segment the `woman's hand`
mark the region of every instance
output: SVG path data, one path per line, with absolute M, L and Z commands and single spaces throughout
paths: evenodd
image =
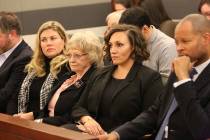
M 24 113 L 14 114 L 13 116 L 15 117 L 24 119 L 29 120 L 34 120 L 33 112 L 27 112 L 29 113 Z
M 89 134 L 97 136 L 97 135 L 101 135 L 105 134 L 105 132 L 101 127 L 98 122 L 95 121 L 92 117 L 88 116 L 85 116 L 81 118 L 81 121 L 85 129 L 85 132 L 89 133 Z

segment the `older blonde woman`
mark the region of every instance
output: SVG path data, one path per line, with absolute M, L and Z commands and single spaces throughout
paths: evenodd
M 11 114 L 17 113 L 36 112 L 45 107 L 47 97 L 53 86 L 57 84 L 61 75 L 67 71 L 64 65 L 66 62 L 65 58 L 63 54 L 63 49 L 65 48 L 67 41 L 67 36 L 63 27 L 59 22 L 55 21 L 48 21 L 41 25 L 38 31 L 36 39 L 36 44 L 33 57 L 30 62 L 26 65 L 25 70 L 28 73 L 24 80 L 19 91 L 14 98 L 13 102 L 10 103 L 8 107 L 8 112 Z
M 69 66 L 72 72 L 69 74 L 68 79 L 63 79 L 57 87 L 51 92 L 49 97 L 47 101 L 48 103 L 44 109 L 37 114 L 34 114 L 30 117 L 26 117 L 22 116 L 22 118 L 42 118 L 35 121 L 37 121 L 55 125 L 59 126 L 68 122 L 71 122 L 70 111 L 71 113 L 72 108 L 79 99 L 85 87 L 88 80 L 95 72 L 95 70 L 103 65 L 103 60 L 102 45 L 98 37 L 91 32 L 87 31 L 88 32 L 80 32 L 73 34 L 64 52 L 67 58 L 68 58 Z

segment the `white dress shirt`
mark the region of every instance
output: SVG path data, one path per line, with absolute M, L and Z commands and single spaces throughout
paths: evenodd
M 197 72 L 198 73 L 194 75 L 193 78 L 193 79 L 188 78 L 190 79 L 187 79 L 181 80 L 177 82 L 176 81 L 173 85 L 175 88 L 182 84 L 183 84 L 191 80 L 195 81 L 201 73 L 207 66 L 210 62 L 210 59 L 208 59 L 208 60 L 201 64 L 193 68 L 195 68 Z
M 21 43 L 22 39 L 16 44 L 16 45 L 7 51 L 2 54 L 0 54 L 0 68 L 6 60 L 10 55 L 11 53 L 12 55 L 12 53 L 19 44 Z

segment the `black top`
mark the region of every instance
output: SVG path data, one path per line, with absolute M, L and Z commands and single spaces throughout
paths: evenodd
M 125 79 L 117 79 L 113 77 L 110 80 L 110 81 L 106 87 L 104 93 L 102 97 L 101 104 L 99 108 L 99 118 L 97 120 L 104 130 L 107 131 L 111 129 L 109 128 L 113 128 L 117 127 L 118 125 L 116 126 L 115 124 L 116 124 L 118 120 L 114 120 L 115 119 L 111 117 L 110 112 L 111 105 L 112 99 L 113 94 L 115 91 Z M 115 121 L 115 123 L 113 123 L 113 121 Z
M 41 77 L 35 77 L 32 82 L 30 87 L 29 96 L 29 101 L 27 109 L 27 112 L 36 111 L 40 110 L 40 94 L 41 88 L 45 80 L 48 75 L 48 72 L 45 76 Z
M 46 79 L 50 71 L 50 63 L 51 59 L 45 58 L 45 61 L 44 59 L 46 66 L 45 64 L 45 68 L 46 74 L 42 77 L 35 77 L 32 82 L 30 87 L 29 94 L 29 101 L 27 109 L 27 112 L 35 111 L 39 111 L 40 109 L 40 93 L 42 86 Z

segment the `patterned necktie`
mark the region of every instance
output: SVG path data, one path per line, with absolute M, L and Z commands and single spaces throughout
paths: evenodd
M 167 124 L 168 126 L 169 119 L 171 115 L 177 107 L 178 106 L 177 102 L 175 98 L 173 98 L 173 100 L 167 113 L 165 118 L 164 119 L 158 132 L 156 136 L 155 140 L 162 140 L 163 134 L 164 134 L 164 130 L 168 131 L 167 128 L 168 130 Z M 197 72 L 195 68 L 192 68 L 191 73 L 190 71 L 189 76 L 192 80 L 193 78 L 193 76 L 197 74 Z M 164 136 L 168 137 L 167 134 Z
M 189 77 L 193 80 L 194 75 L 198 74 L 197 73 L 196 69 L 194 68 L 192 68 L 190 74 L 189 72 Z

